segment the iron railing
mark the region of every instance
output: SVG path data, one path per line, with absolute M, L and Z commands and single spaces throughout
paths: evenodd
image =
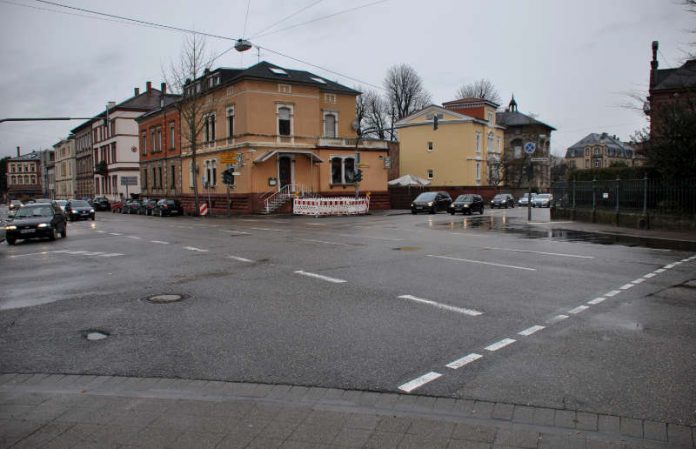
M 642 179 L 625 179 L 582 181 L 565 181 L 552 184 L 551 189 L 556 207 L 569 208 L 588 208 L 606 210 L 640 212 L 645 214 L 652 213 L 663 215 L 688 215 L 696 213 L 696 178 L 677 180 L 651 179 L 646 177 Z

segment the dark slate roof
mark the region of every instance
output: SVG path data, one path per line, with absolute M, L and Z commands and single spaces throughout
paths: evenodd
M 603 145 L 607 147 L 612 156 L 629 158 L 633 156 L 634 152 L 630 145 L 623 142 L 615 136 L 610 135 L 606 133 L 591 133 L 567 149 L 566 158 L 578 157 L 584 155 L 584 150 L 587 145 Z
M 496 113 L 496 120 L 498 124 L 506 127 L 519 126 L 528 126 L 532 125 L 541 126 L 553 131 L 557 129 L 536 119 L 527 115 L 517 111 L 504 111 Z
M 182 96 L 173 94 L 166 94 L 165 96 L 164 105 L 155 109 L 151 110 L 136 118 L 136 121 L 139 121 L 145 118 L 158 114 L 180 100 Z
M 293 84 L 315 85 L 324 91 L 353 94 L 358 95 L 360 92 L 348 87 L 307 71 L 287 69 L 270 63 L 266 61 L 262 61 L 254 65 L 245 69 L 235 68 L 219 68 L 210 72 L 210 75 L 216 74 L 220 74 L 222 85 L 250 78 L 282 82 Z M 274 73 L 271 68 L 279 69 L 288 74 Z M 324 82 L 318 81 L 312 78 L 323 80 Z
M 652 90 L 666 90 L 671 89 L 696 88 L 696 59 L 693 59 L 686 62 L 685 64 L 678 68 L 657 70 L 655 80 L 655 85 Z

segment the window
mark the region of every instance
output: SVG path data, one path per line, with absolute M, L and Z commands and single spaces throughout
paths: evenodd
M 594 167 L 597 168 L 601 168 L 602 166 L 602 160 L 600 159 L 595 159 L 594 162 Z
M 141 143 L 140 141 L 141 147 L 141 152 L 143 155 L 147 155 L 147 135 L 146 131 L 143 131 L 141 135 Z
M 205 160 L 206 171 L 206 175 L 205 179 L 209 187 L 214 187 L 216 184 L 216 160 Z
M 116 155 L 116 143 L 114 142 L 112 143 L 111 144 L 111 161 L 112 163 L 116 163 L 117 162 Z
M 158 188 L 156 173 L 156 169 L 154 166 L 152 169 L 152 184 L 153 188 Z
M 189 166 L 190 176 L 189 185 L 192 189 L 194 186 L 194 184 L 196 177 L 194 169 L 194 165 L 192 161 L 191 164 Z
M 331 158 L 331 184 L 351 184 L 355 182 L 355 161 L 354 157 L 341 157 L 338 156 Z
M 487 146 L 487 151 L 490 152 L 494 151 L 493 144 L 493 133 L 491 132 L 488 133 Z
M 433 142 L 429 141 L 428 143 L 427 141 L 428 151 L 431 152 L 433 151 Z
M 287 84 L 278 84 L 278 92 L 281 93 L 290 94 L 292 91 L 292 86 Z
M 336 129 L 337 122 L 337 118 L 335 113 L 324 113 L 324 136 L 326 137 L 335 138 L 337 134 Z
M 324 95 L 324 102 L 328 104 L 335 104 L 336 102 L 336 94 L 326 93 Z
M 176 169 L 175 165 L 171 165 L 171 172 L 170 170 L 171 176 L 171 189 L 173 189 L 174 191 L 176 184 Z
M 158 186 L 160 189 L 163 188 L 163 181 L 162 172 L 162 168 L 161 166 L 157 168 L 158 172 Z
M 278 108 L 278 134 L 281 136 L 291 136 L 291 115 L 292 113 L 290 108 L 286 106 L 282 106 Z
M 231 143 L 234 135 L 234 107 L 229 107 L 226 112 L 227 126 L 227 139 L 228 143 Z
M 489 125 L 493 125 L 494 123 L 494 119 L 493 121 L 494 114 L 492 112 L 488 112 L 487 117 L 488 117 L 488 121 Z
M 318 77 L 310 77 L 312 80 L 321 84 L 326 84 L 326 81 Z
M 277 75 L 288 76 L 288 74 L 284 69 L 277 67 L 269 67 L 269 70 L 273 73 Z
M 169 149 L 175 149 L 175 123 L 170 121 L 169 126 Z
M 497 151 L 498 153 L 502 153 L 501 140 L 501 138 L 499 137 L 496 138 L 497 142 Z
M 477 153 L 481 153 L 481 134 L 482 133 L 478 132 L 476 134 L 476 151 Z
M 476 181 L 479 182 L 480 182 L 481 176 L 481 163 L 482 162 L 478 161 L 476 163 Z
M 211 143 L 215 141 L 215 114 L 209 114 L 205 116 L 204 130 L 205 134 L 204 136 L 205 140 L 204 141 L 208 143 Z
M 594 150 L 594 155 L 597 156 L 601 155 L 601 147 L 595 147 Z
M 426 173 L 427 179 L 432 180 L 434 177 L 434 170 L 432 169 L 427 169 Z
M 156 129 L 156 151 L 161 152 L 162 150 L 162 130 L 160 125 Z

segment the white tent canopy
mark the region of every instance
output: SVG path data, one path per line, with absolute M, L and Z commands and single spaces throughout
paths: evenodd
M 429 185 L 432 181 L 412 175 L 408 174 L 398 178 L 397 178 L 388 182 L 388 185 L 393 186 L 409 187 L 410 186 L 418 186 L 420 187 Z

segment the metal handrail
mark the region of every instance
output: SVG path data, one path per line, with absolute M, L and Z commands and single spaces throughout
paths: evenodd
M 271 213 L 271 204 L 275 202 L 277 198 L 282 198 L 285 200 L 293 196 L 294 193 L 299 193 L 304 196 L 304 186 L 296 184 L 289 184 L 282 186 L 279 191 L 274 193 L 265 199 L 265 209 L 266 213 Z

